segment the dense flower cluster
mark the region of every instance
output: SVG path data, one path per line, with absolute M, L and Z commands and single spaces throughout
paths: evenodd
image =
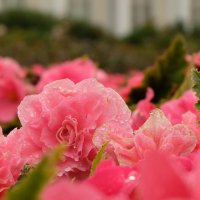
M 40 194 L 40 200 L 73 200 L 77 199 L 116 200 L 195 200 L 200 199 L 200 193 L 198 187 L 200 176 L 200 159 L 199 144 L 200 128 L 197 122 L 200 118 L 199 114 L 194 105 L 199 100 L 191 89 L 184 92 L 179 98 L 162 102 L 158 105 L 151 102 L 155 95 L 152 88 L 147 88 L 146 97 L 138 102 L 131 111 L 126 103 L 132 89 L 141 85 L 144 78 L 143 72 L 133 71 L 127 76 L 119 74 L 110 74 L 97 67 L 95 63 L 87 58 L 80 58 L 45 68 L 40 65 L 36 65 L 29 71 L 19 66 L 14 60 L 7 58 L 0 58 L 0 123 L 3 127 L 19 118 L 20 127 L 16 128 L 5 136 L 0 128 L 0 199 L 18 182 L 26 165 L 35 168 L 44 155 L 62 143 L 65 148 L 61 159 L 58 165 L 57 177 L 46 186 Z M 95 170 L 91 173 L 92 166 L 103 146 L 103 160 L 98 163 Z M 30 74 L 39 80 L 35 85 L 27 78 Z

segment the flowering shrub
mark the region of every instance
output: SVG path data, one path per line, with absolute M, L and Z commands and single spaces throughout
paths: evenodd
M 55 200 L 76 200 L 80 199 L 113 200 L 167 200 L 171 199 L 188 200 L 200 200 L 199 184 L 200 176 L 200 155 L 199 148 L 200 128 L 198 122 L 200 118 L 198 109 L 200 109 L 200 74 L 198 66 L 193 71 L 194 86 L 192 91 L 190 84 L 185 84 L 186 78 L 178 90 L 176 79 L 175 84 L 167 82 L 170 88 L 166 89 L 165 82 L 167 67 L 177 57 L 172 54 L 182 48 L 171 49 L 169 54 L 154 67 L 150 74 L 136 71 L 126 74 L 111 74 L 98 68 L 95 63 L 87 58 L 79 58 L 46 68 L 39 64 L 33 66 L 30 70 L 26 70 L 10 58 L 0 58 L 0 123 L 2 127 L 0 131 L 0 199 L 5 200 Z M 19 119 L 20 127 L 13 129 L 7 136 L 3 135 L 7 127 L 13 126 L 13 121 Z M 186 61 L 177 62 L 180 68 L 173 75 L 173 79 L 189 71 L 181 69 L 181 62 L 185 65 Z M 158 94 L 158 87 L 154 84 L 146 85 L 148 81 L 163 84 L 166 92 L 162 91 Z M 132 94 L 141 91 L 138 102 L 130 105 Z M 39 81 L 33 84 L 30 75 L 38 77 Z M 162 71 L 161 76 L 154 82 L 158 71 Z

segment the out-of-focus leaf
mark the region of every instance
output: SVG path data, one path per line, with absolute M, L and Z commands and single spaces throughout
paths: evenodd
M 179 88 L 174 95 L 173 98 L 174 99 L 178 98 L 183 95 L 184 92 L 188 90 L 192 89 L 193 86 L 192 75 L 191 67 L 190 67 L 187 73 L 183 82 L 180 86 Z
M 149 87 L 153 89 L 155 93 L 155 95 L 153 99 L 153 102 L 157 103 L 164 99 L 169 98 L 167 97 L 172 97 L 177 89 L 183 81 L 184 79 L 187 67 L 187 64 L 185 60 L 186 53 L 185 48 L 184 40 L 181 36 L 177 36 L 165 54 L 158 59 L 155 65 L 149 68 L 145 71 L 145 76 L 143 82 L 143 84 L 139 87 L 133 90 L 130 95 L 130 104 L 135 103 L 136 103 L 141 99 L 145 97 L 146 89 Z
M 39 196 L 41 191 L 46 184 L 52 179 L 56 172 L 55 167 L 57 162 L 58 162 L 62 152 L 63 152 L 63 146 L 57 148 L 49 155 L 44 157 L 37 167 L 30 172 L 26 178 L 22 179 L 20 183 L 16 184 L 7 194 L 5 200 L 39 200 Z
M 102 146 L 98 152 L 92 163 L 90 174 L 91 175 L 93 175 L 99 163 L 104 159 L 105 159 L 105 148 L 107 147 L 108 143 L 107 141 L 106 143 L 102 145 Z
M 196 107 L 200 112 L 200 72 L 196 69 L 194 69 L 192 75 L 193 73 L 193 78 L 194 84 L 193 89 L 196 93 L 196 95 L 199 99 L 195 106 L 196 106 Z

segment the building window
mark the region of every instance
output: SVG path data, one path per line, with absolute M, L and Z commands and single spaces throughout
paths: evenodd
M 89 21 L 90 17 L 90 13 L 91 11 L 90 4 L 91 6 L 90 0 L 84 0 L 83 3 L 83 18 L 87 21 Z
M 117 1 L 115 0 L 108 0 L 108 5 L 109 17 L 108 22 L 109 20 L 108 27 L 109 25 L 108 29 L 112 32 L 114 29 L 115 31 L 116 19 L 116 8 L 117 4 L 116 6 Z

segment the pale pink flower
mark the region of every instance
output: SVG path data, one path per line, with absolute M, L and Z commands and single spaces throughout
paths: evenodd
M 141 100 L 137 103 L 136 108 L 133 112 L 132 115 L 132 126 L 133 130 L 137 130 L 139 127 L 143 125 L 145 121 L 149 118 L 150 114 L 150 113 L 154 108 L 155 110 L 155 106 L 151 101 L 154 96 L 154 93 L 152 89 L 148 87 L 146 97 L 144 100 Z
M 6 190 L 8 189 L 15 184 L 19 176 L 24 164 L 23 160 L 20 153 L 20 147 L 19 136 L 16 129 L 11 132 L 7 137 L 4 137 L 1 128 L 0 130 L 0 195 Z
M 0 58 L 0 109 L 0 123 L 5 123 L 9 122 L 15 118 L 17 113 L 17 107 L 25 95 L 26 92 L 25 85 L 22 79 L 24 75 L 24 72 L 17 63 L 13 60 L 9 58 Z
M 96 65 L 90 60 L 86 58 L 79 58 L 71 61 L 67 61 L 60 64 L 56 64 L 52 66 L 41 74 L 41 78 L 39 82 L 36 87 L 37 87 L 37 91 L 41 91 L 45 85 L 53 81 L 61 79 L 67 78 L 71 80 L 76 83 L 82 80 L 89 78 L 95 77 L 97 68 L 96 69 Z
M 197 143 L 197 139 L 192 130 L 189 126 L 182 124 L 178 124 L 173 126 L 170 122 L 162 112 L 161 110 L 157 109 L 155 109 L 151 114 L 148 120 L 136 131 L 135 132 L 134 141 L 135 151 L 136 151 L 139 158 L 144 158 L 146 153 L 150 151 L 158 150 L 164 152 L 176 155 L 186 155 L 193 151 Z
M 61 166 L 62 168 L 62 172 L 84 172 L 89 170 L 93 159 L 96 154 L 97 148 L 93 142 L 93 136 L 98 131 L 99 138 L 108 132 L 112 135 L 118 135 L 125 138 L 132 137 L 132 130 L 130 124 L 130 111 L 120 96 L 116 92 L 109 88 L 105 88 L 94 79 L 87 79 L 76 84 L 67 79 L 65 79 L 49 83 L 40 94 L 25 97 L 20 105 L 18 114 L 22 125 L 20 131 L 24 135 L 25 145 L 23 153 L 29 163 L 37 163 L 42 154 L 58 145 L 60 143 L 66 143 L 67 147 Z

